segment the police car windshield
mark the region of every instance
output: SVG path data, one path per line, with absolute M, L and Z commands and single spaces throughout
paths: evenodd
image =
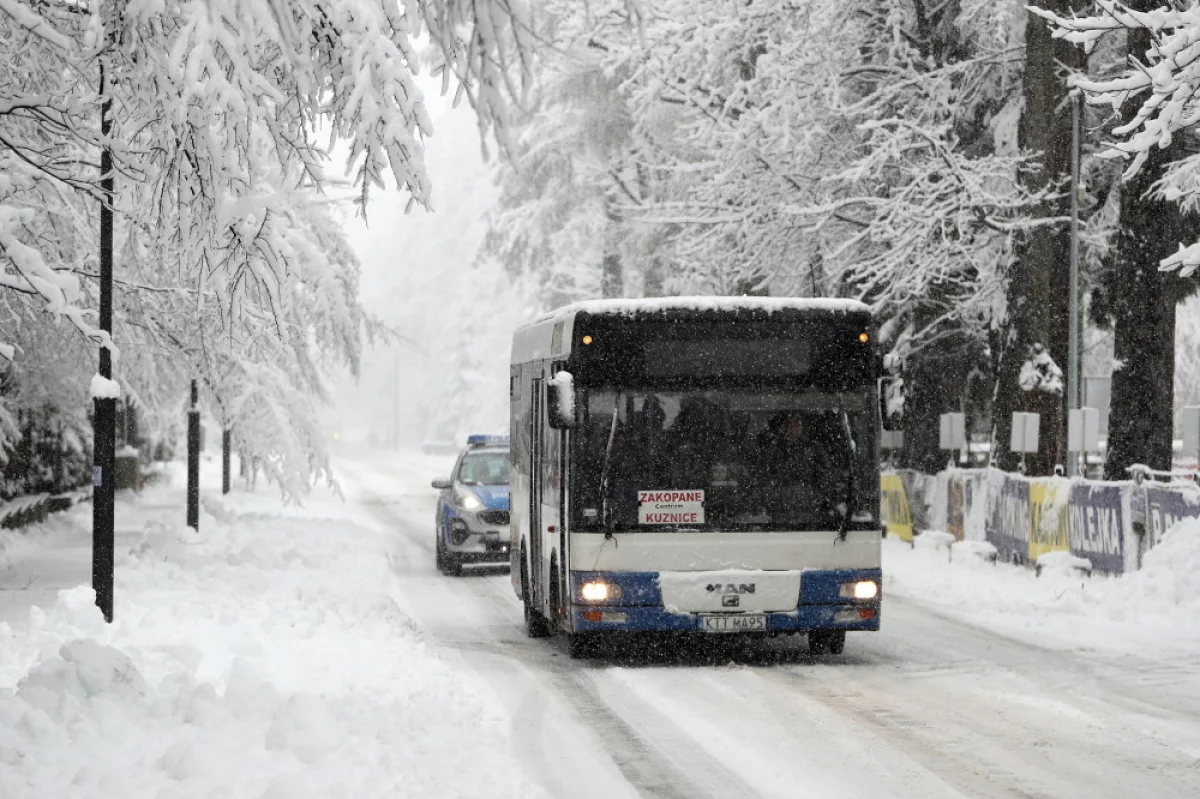
M 624 391 L 591 389 L 586 398 L 587 415 L 577 435 L 576 529 L 634 531 L 688 528 L 735 530 L 837 530 L 849 506 L 858 524 L 874 524 L 877 500 L 868 487 L 877 477 L 869 462 L 873 455 L 867 393 L 797 393 L 754 390 L 678 391 Z
M 459 482 L 470 485 L 507 485 L 509 481 L 509 461 L 507 452 L 497 451 L 468 453 L 462 458 L 457 475 Z

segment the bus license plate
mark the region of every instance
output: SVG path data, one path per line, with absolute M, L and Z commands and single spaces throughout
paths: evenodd
M 766 631 L 766 614 L 730 614 L 728 615 L 709 615 L 701 616 L 700 630 L 704 632 L 727 633 Z

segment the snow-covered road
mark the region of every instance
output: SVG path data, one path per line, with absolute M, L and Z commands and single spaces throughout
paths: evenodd
M 681 658 L 644 650 L 583 662 L 572 662 L 557 643 L 524 638 L 520 609 L 504 572 L 488 570 L 444 578 L 433 567 L 434 459 L 371 456 L 339 463 L 346 497 L 386 530 L 399 605 L 434 645 L 463 665 L 508 732 L 507 739 L 463 742 L 463 757 L 480 747 L 503 750 L 550 796 L 750 797 L 1200 797 L 1200 657 L 1156 657 L 1059 648 L 1001 636 L 911 598 L 892 593 L 886 598 L 882 633 L 851 635 L 843 657 L 815 660 L 806 655 L 801 638 L 749 649 L 687 653 Z
M 434 569 L 431 478 L 445 476 L 446 458 L 347 450 L 337 465 L 346 502 L 320 489 L 303 508 L 281 508 L 268 487 L 219 496 L 213 462 L 206 465 L 200 533 L 184 528 L 181 465 L 167 466 L 162 483 L 118 501 L 116 622 L 104 625 L 90 592 L 90 512 L 81 507 L 33 530 L 0 533 L 0 798 L 29 799 L 123 796 L 132 799 L 300 799 L 425 797 L 870 797 L 1200 797 L 1200 526 L 1158 546 L 1142 571 L 1118 580 L 1055 578 L 886 541 L 884 631 L 850 636 L 844 656 L 813 660 L 800 638 L 698 651 L 630 650 L 587 661 L 570 661 L 560 642 L 527 639 L 506 572 L 492 568 L 447 579 Z

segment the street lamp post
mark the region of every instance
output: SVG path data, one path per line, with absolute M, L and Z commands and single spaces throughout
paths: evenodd
M 187 506 L 186 511 L 187 525 L 197 532 L 199 525 L 199 478 L 201 431 L 199 404 L 198 380 L 192 379 L 190 387 L 190 405 L 188 413 L 187 442 Z
M 110 392 L 103 392 L 103 396 L 94 396 L 93 530 L 93 566 L 92 581 L 96 603 L 108 623 L 113 620 L 114 563 L 116 397 L 110 396 Z M 108 139 L 111 129 L 111 104 L 103 58 L 100 62 L 101 123 L 102 147 L 100 156 L 101 190 L 100 229 L 100 291 L 99 328 L 111 336 L 112 324 L 113 233 L 114 229 L 113 202 L 115 192 L 112 154 Z M 107 343 L 102 342 L 99 348 L 98 374 L 106 380 L 112 380 L 112 354 Z
M 1078 89 L 1070 91 L 1072 118 L 1071 173 L 1070 198 L 1070 266 L 1069 289 L 1069 338 L 1067 404 L 1068 411 L 1079 408 L 1079 366 L 1080 362 L 1079 299 L 1079 196 L 1080 174 L 1081 118 L 1081 95 Z M 1067 474 L 1072 477 L 1078 474 L 1077 453 L 1068 453 Z

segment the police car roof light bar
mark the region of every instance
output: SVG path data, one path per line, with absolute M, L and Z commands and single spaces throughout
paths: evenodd
M 503 435 L 472 434 L 467 437 L 467 447 L 496 446 L 509 446 L 510 442 L 509 436 Z

